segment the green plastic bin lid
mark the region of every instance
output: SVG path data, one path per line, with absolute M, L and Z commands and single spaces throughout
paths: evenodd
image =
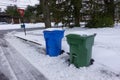
M 96 36 L 96 33 L 88 33 L 80 31 L 75 31 L 77 32 L 73 32 L 65 36 L 69 38 L 73 38 L 80 39 L 78 38 L 84 39 L 94 36 Z
M 82 36 L 90 36 L 95 34 L 96 33 L 91 33 L 83 31 L 73 31 L 75 32 L 71 32 L 70 34 L 74 34 Z

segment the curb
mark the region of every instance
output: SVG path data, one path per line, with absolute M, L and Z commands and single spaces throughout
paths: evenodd
M 38 45 L 42 46 L 42 44 L 29 40 L 16 36 L 14 36 L 25 41 L 27 41 Z

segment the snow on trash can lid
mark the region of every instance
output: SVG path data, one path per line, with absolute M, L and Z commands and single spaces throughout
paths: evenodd
M 76 31 L 68 33 L 71 34 L 76 34 L 82 36 L 88 36 L 96 34 L 97 33 L 90 33 L 82 31 Z
M 59 30 L 64 30 L 61 28 L 48 28 L 44 30 L 46 31 L 50 31 Z

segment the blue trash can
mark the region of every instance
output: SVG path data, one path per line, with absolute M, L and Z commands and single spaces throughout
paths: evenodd
M 46 44 L 46 54 L 52 57 L 53 55 L 53 57 L 56 56 L 60 55 L 61 51 L 61 43 L 62 39 L 64 36 L 64 30 L 55 30 L 51 31 L 43 31 Z

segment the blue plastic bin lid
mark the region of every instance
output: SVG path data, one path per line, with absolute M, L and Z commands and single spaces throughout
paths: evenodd
M 59 30 L 64 30 L 61 28 L 48 28 L 44 30 L 46 31 L 50 31 Z
M 56 38 L 62 38 L 64 35 L 64 31 L 66 30 L 54 29 L 47 29 L 43 31 L 45 39 L 46 38 L 53 38 L 51 37 Z

